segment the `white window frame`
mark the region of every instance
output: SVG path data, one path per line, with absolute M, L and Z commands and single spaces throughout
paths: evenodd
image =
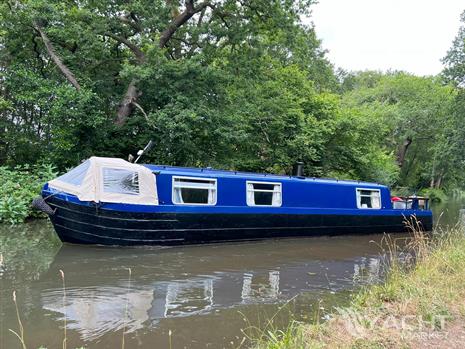
M 357 208 L 360 209 L 378 210 L 382 208 L 382 200 L 381 191 L 380 189 L 368 188 L 356 188 L 356 200 Z M 363 195 L 362 196 L 361 191 L 366 191 L 377 192 L 379 197 L 379 207 L 361 207 L 361 197 L 372 197 L 372 195 Z
M 182 176 L 172 176 L 172 203 L 175 205 L 184 205 L 207 206 L 215 206 L 217 203 L 218 190 L 217 185 L 217 179 L 215 178 L 196 177 Z M 188 180 L 205 181 L 212 182 L 214 183 L 213 194 L 213 203 L 180 203 L 175 201 L 175 187 L 181 188 L 202 189 L 208 189 L 210 193 L 211 188 L 206 188 L 203 186 L 196 186 L 197 183 L 193 183 L 188 186 L 176 185 L 176 179 Z
M 246 196 L 247 206 L 264 207 L 281 207 L 283 202 L 282 187 L 282 183 L 280 182 L 255 181 L 246 181 Z M 255 199 L 254 195 L 252 196 L 249 195 L 250 191 L 251 193 L 260 192 L 267 192 L 278 193 L 279 195 L 280 200 L 279 205 L 275 204 L 273 204 L 273 198 L 272 200 L 272 204 L 270 205 L 259 205 L 255 204 Z M 278 190 L 274 189 L 273 190 L 257 189 L 259 190 L 255 189 L 250 190 L 248 185 L 252 185 L 255 184 L 267 184 L 277 186 L 280 188 Z

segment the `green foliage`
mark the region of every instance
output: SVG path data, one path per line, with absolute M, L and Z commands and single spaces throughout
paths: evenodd
M 181 25 L 164 47 L 160 46 L 160 36 L 174 17 L 184 10 L 182 3 L 161 1 L 83 1 L 71 6 L 61 0 L 46 1 L 41 0 L 18 5 L 0 5 L 0 31 L 5 33 L 0 46 L 0 72 L 3 82 L 1 105 L 9 106 L 1 111 L 0 136 L 3 157 L 0 161 L 11 165 L 34 162 L 40 159 L 52 162 L 61 169 L 92 155 L 102 155 L 126 157 L 152 138 L 157 145 L 152 158 L 158 162 L 182 165 L 212 165 L 232 168 L 285 171 L 300 157 L 314 159 L 326 131 L 312 128 L 320 104 L 304 100 L 317 98 L 320 91 L 336 90 L 336 79 L 313 28 L 302 24 L 299 18 L 308 14 L 312 0 L 286 1 L 217 1 Z M 137 81 L 137 105 L 121 128 L 114 125 L 117 110 L 130 81 Z M 36 25 L 41 26 L 63 63 L 74 75 L 81 87 L 78 91 L 71 86 L 51 56 Z M 305 131 L 316 140 L 302 140 Z M 261 135 L 261 142 L 256 142 L 256 135 Z M 310 147 L 300 154 L 308 142 Z
M 461 19 L 462 25 L 447 54 L 443 61 L 446 67 L 443 72 L 444 77 L 448 80 L 453 82 L 457 85 L 464 86 L 465 82 L 465 10 L 461 15 Z
M 465 181 L 464 171 L 462 171 L 465 161 L 465 132 L 463 126 L 465 119 L 465 93 L 464 89 L 465 83 L 465 10 L 461 15 L 461 20 L 462 24 L 456 37 L 453 42 L 451 47 L 443 61 L 445 68 L 442 74 L 446 81 L 453 83 L 456 87 L 457 92 L 450 108 L 450 118 L 443 124 L 444 130 L 439 148 L 442 159 L 441 167 L 447 172 L 452 174 L 446 189 L 462 188 Z
M 269 330 L 263 332 L 261 338 L 255 340 L 253 348 L 258 349 L 285 349 L 308 348 L 312 347 L 306 345 L 306 336 L 305 329 L 302 324 L 295 321 L 292 321 L 287 328 L 283 330 L 279 330 L 275 329 Z
M 380 74 L 373 71 L 350 75 L 346 84 L 343 99 L 345 105 L 356 110 L 359 115 L 360 122 L 367 125 L 367 134 L 375 150 L 368 152 L 368 157 L 374 154 L 379 161 L 386 161 L 387 157 L 393 159 L 382 166 L 390 170 L 384 172 L 390 181 L 397 178 L 396 185 L 417 189 L 430 186 L 443 186 L 447 181 L 456 182 L 457 169 L 450 165 L 460 159 L 465 159 L 462 155 L 463 151 L 457 149 L 460 145 L 458 121 L 458 115 L 451 112 L 452 106 L 456 97 L 456 92 L 451 86 L 445 85 L 437 78 L 419 77 L 404 73 L 397 73 Z M 398 171 L 393 167 L 386 164 L 393 164 L 395 158 L 398 162 Z M 400 157 L 403 148 L 405 152 L 405 159 L 401 162 Z
M 19 164 L 50 163 L 62 170 L 92 155 L 123 157 L 135 152 L 152 139 L 156 144 L 146 161 L 176 165 L 211 166 L 232 169 L 289 173 L 295 161 L 305 161 L 306 175 L 368 180 L 417 190 L 428 186 L 448 189 L 464 187 L 465 175 L 460 170 L 465 164 L 464 98 L 460 87 L 461 71 L 464 62 L 462 28 L 446 60 L 449 68 L 444 75 L 457 86 L 446 85 L 438 78 L 424 78 L 398 72 L 335 73 L 312 26 L 306 25 L 300 19 L 310 15 L 313 0 L 279 1 L 254 0 L 250 1 L 218 0 L 213 3 L 193 1 L 194 14 L 168 35 L 173 16 L 179 19 L 185 9 L 185 2 L 159 0 L 113 1 L 80 1 L 71 5 L 60 0 L 34 1 L 1 3 L 0 9 L 0 165 L 15 166 Z M 410 143 L 401 165 L 398 160 L 399 150 L 408 139 Z M 78 82 L 79 87 L 73 86 L 56 56 Z M 129 103 L 128 112 L 121 122 L 116 123 L 124 104 Z M 136 92 L 123 100 L 132 83 Z M 18 205 L 9 201 L 5 207 Z
M 39 217 L 38 211 L 33 211 L 31 205 L 32 199 L 38 195 L 44 183 L 53 178 L 58 174 L 52 165 L 37 165 L 33 166 L 25 165 L 19 165 L 14 168 L 0 167 L 0 177 L 2 180 L 0 184 L 0 223 L 4 223 L 13 224 L 22 222 L 29 217 Z
M 98 129 L 105 121 L 99 109 L 99 101 L 97 96 L 89 90 L 82 90 L 78 92 L 66 83 L 57 83 L 42 77 L 22 67 L 10 67 L 6 76 L 5 88 L 15 91 L 14 96 L 10 96 L 9 102 L 11 106 L 9 114 L 12 120 L 16 119 L 25 121 L 20 123 L 12 122 L 7 124 L 8 131 L 5 135 L 4 141 L 8 146 L 8 163 L 35 163 L 39 158 L 63 166 L 76 163 L 81 159 L 89 157 L 92 153 L 91 147 L 94 143 Z
M 447 200 L 447 196 L 443 189 L 436 188 L 426 188 L 420 191 L 420 195 L 429 197 L 432 202 L 443 202 Z

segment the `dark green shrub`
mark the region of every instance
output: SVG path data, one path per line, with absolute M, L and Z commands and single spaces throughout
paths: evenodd
M 18 166 L 14 168 L 0 167 L 0 223 L 5 223 L 14 224 L 19 223 L 30 217 L 39 217 L 40 213 L 32 210 L 31 203 L 32 199 L 38 195 L 43 185 L 49 180 L 56 177 L 57 173 L 55 169 L 52 165 L 47 165 L 43 164 L 31 166 L 27 165 Z
M 430 198 L 431 202 L 443 202 L 447 200 L 447 196 L 445 192 L 441 189 L 435 188 L 426 188 L 422 190 L 421 189 L 420 194 L 426 196 Z

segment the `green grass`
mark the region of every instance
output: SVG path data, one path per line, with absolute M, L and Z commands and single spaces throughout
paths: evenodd
M 396 257 L 399 249 L 388 240 L 386 252 L 392 255 L 389 275 L 383 283 L 366 287 L 354 295 L 350 306 L 336 310 L 330 320 L 324 323 L 309 324 L 291 323 L 287 329 L 261 333 L 255 340 L 254 349 L 339 348 L 404 348 L 417 347 L 421 340 L 415 335 L 423 331 L 440 334 L 444 323 L 446 327 L 454 323 L 463 323 L 465 317 L 465 236 L 463 228 L 457 227 L 445 232 L 436 232 L 430 238 L 416 230 L 408 247 L 414 257 L 402 263 Z M 415 321 L 420 321 L 426 327 L 420 328 Z M 347 324 L 357 324 L 356 330 Z M 446 341 L 443 347 L 447 347 Z

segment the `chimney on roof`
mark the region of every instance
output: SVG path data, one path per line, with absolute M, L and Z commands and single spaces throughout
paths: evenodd
M 304 173 L 303 169 L 304 167 L 304 163 L 302 162 L 296 162 L 293 167 L 293 176 L 297 177 L 302 178 L 304 177 Z

